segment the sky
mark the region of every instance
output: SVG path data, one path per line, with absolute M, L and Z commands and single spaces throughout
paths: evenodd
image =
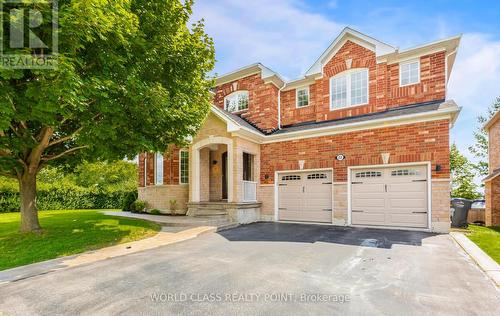
M 451 141 L 456 143 L 462 153 L 474 160 L 467 147 L 474 143 L 473 132 L 477 126 L 476 117 L 485 111 L 495 98 L 500 96 L 500 1 L 447 1 L 443 0 L 425 1 L 396 1 L 295 0 L 196 0 L 192 20 L 204 19 L 206 32 L 214 39 L 217 59 L 214 74 L 222 74 L 259 61 L 287 79 L 300 78 L 337 36 L 344 27 L 348 26 L 401 49 L 452 36 L 462 34 L 458 55 L 448 85 L 447 98 L 455 100 L 463 109 L 451 133 Z

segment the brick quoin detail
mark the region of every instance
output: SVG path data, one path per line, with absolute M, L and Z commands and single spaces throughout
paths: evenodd
M 261 145 L 261 172 L 260 179 L 262 184 L 274 184 L 274 171 L 293 170 L 299 170 L 298 160 L 305 160 L 304 169 L 329 168 L 334 168 L 334 182 L 347 182 L 347 167 L 352 166 L 382 164 L 381 153 L 390 152 L 390 163 L 418 162 L 431 161 L 432 165 L 432 177 L 446 179 L 450 178 L 449 151 L 449 120 L 418 123 L 353 132 L 336 135 L 265 144 Z M 340 153 L 346 155 L 346 159 L 342 161 L 336 161 L 335 156 Z M 441 166 L 441 171 L 435 172 L 436 163 Z
M 173 146 L 164 153 L 163 166 L 163 185 L 179 184 L 179 154 L 180 148 Z M 144 187 L 144 161 L 147 156 L 147 181 L 146 185 L 155 185 L 154 168 L 154 163 L 155 155 L 152 153 L 140 153 L 138 161 L 138 187 Z
M 302 108 L 296 108 L 296 89 L 282 91 L 281 112 L 281 118 L 283 126 L 304 122 L 331 120 L 383 111 L 387 109 L 412 104 L 445 99 L 445 52 L 440 52 L 420 57 L 420 83 L 399 88 L 399 64 L 377 63 L 374 52 L 348 40 L 337 53 L 323 68 L 324 76 L 309 86 L 310 92 L 310 106 Z M 330 78 L 347 70 L 346 59 L 352 59 L 351 68 L 368 68 L 369 74 L 369 104 L 330 111 Z
M 270 83 L 264 83 L 260 74 L 254 74 L 235 81 L 218 86 L 215 90 L 214 104 L 224 110 L 224 97 L 235 91 L 246 90 L 249 92 L 249 109 L 238 112 L 234 112 L 244 118 L 266 132 L 270 132 L 278 128 L 278 88 L 274 85 Z

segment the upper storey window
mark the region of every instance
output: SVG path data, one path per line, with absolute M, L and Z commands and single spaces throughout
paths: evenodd
M 235 112 L 243 110 L 248 109 L 249 101 L 249 96 L 248 91 L 237 91 L 230 94 L 224 98 L 225 109 L 230 112 Z
M 416 84 L 420 82 L 420 61 L 418 60 L 413 60 L 408 62 L 400 63 L 399 67 L 400 71 L 400 86 L 404 86 L 414 84 Z
M 354 69 L 356 70 L 349 71 L 330 78 L 330 109 L 332 110 L 352 106 L 360 105 L 368 103 L 368 69 Z
M 305 107 L 309 105 L 309 87 L 303 87 L 305 88 L 300 88 L 296 90 L 296 107 L 298 108 Z

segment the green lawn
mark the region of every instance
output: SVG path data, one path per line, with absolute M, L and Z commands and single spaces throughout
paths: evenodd
M 485 227 L 474 225 L 469 225 L 468 228 L 471 231 L 466 236 L 476 244 L 485 252 L 498 263 L 500 263 L 500 227 Z
M 40 221 L 43 230 L 42 234 L 27 233 L 23 234 L 19 233 L 20 213 L 0 213 L 0 270 L 83 252 L 130 241 L 141 239 L 155 235 L 161 229 L 158 225 L 147 221 L 120 217 L 108 216 L 96 210 L 63 210 L 59 211 L 39 211 Z

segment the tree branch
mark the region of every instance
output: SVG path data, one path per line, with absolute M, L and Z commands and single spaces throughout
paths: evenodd
M 61 157 L 65 155 L 69 154 L 78 150 L 83 149 L 88 147 L 90 147 L 86 145 L 84 146 L 80 146 L 73 148 L 67 150 L 59 154 L 42 158 L 41 160 L 44 161 L 50 161 Z
M 48 142 L 50 143 L 46 146 L 49 147 L 50 147 L 64 142 L 71 139 L 72 138 L 77 134 L 84 128 L 82 126 L 75 131 L 69 135 L 61 138 L 52 142 Z

